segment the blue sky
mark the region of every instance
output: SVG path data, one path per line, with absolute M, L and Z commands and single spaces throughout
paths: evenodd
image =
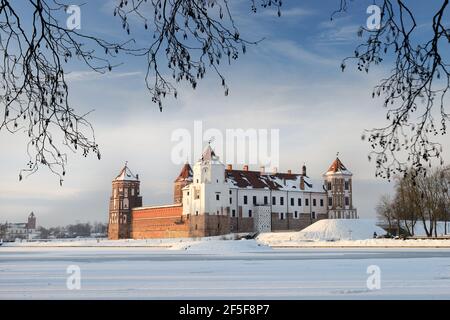
M 108 204 L 112 180 L 126 160 L 134 171 L 140 174 L 144 204 L 164 204 L 172 201 L 172 183 L 181 168 L 170 161 L 170 153 L 174 143 L 170 140 L 172 131 L 180 128 L 193 129 L 194 120 L 202 120 L 205 128 L 216 128 L 223 130 L 230 128 L 280 128 L 280 171 L 298 171 L 305 161 L 310 176 L 318 181 L 339 151 L 343 162 L 354 174 L 354 202 L 362 217 L 373 217 L 375 204 L 381 194 L 391 192 L 392 184 L 374 178 L 374 165 L 367 161 L 369 146 L 359 138 L 363 130 L 385 124 L 382 101 L 371 99 L 372 88 L 389 67 L 386 63 L 368 74 L 356 72 L 350 65 L 343 74 L 340 69 L 341 60 L 352 53 L 358 41 L 356 34 L 359 26 L 367 22 L 366 8 L 374 1 L 356 1 L 351 3 L 348 14 L 339 14 L 332 22 L 329 17 L 339 4 L 338 0 L 316 1 L 285 1 L 281 19 L 273 11 L 261 9 L 257 14 L 250 13 L 250 0 L 230 1 L 242 37 L 252 40 L 265 39 L 230 66 L 224 64 L 222 69 L 230 88 L 230 95 L 225 97 L 218 78 L 210 72 L 195 91 L 182 84 L 179 88 L 179 98 L 166 100 L 164 112 L 160 113 L 144 86 L 145 66 L 143 59 L 122 56 L 116 61 L 125 63 L 106 75 L 95 74 L 77 62 L 71 63 L 66 71 L 70 80 L 71 104 L 81 112 L 95 110 L 90 116 L 103 157 L 101 161 L 76 154 L 69 154 L 68 173 L 63 186 L 59 186 L 58 179 L 43 168 L 37 173 L 19 182 L 18 171 L 28 162 L 25 151 L 26 135 L 0 133 L 0 144 L 8 153 L 4 155 L 0 169 L 0 221 L 23 221 L 31 210 L 37 214 L 38 224 L 49 226 L 84 221 L 107 221 Z M 119 20 L 112 15 L 112 1 L 88 1 L 82 8 L 82 31 L 116 41 L 126 38 Z M 414 9 L 419 16 L 418 40 L 429 31 L 429 3 L 426 8 L 422 1 L 414 1 Z M 141 42 L 151 38 L 141 24 L 132 24 L 131 35 Z M 445 158 L 449 163 L 448 141 L 443 140 Z

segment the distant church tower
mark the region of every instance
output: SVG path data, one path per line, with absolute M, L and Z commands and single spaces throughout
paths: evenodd
M 28 217 L 27 228 L 28 230 L 32 230 L 36 229 L 36 218 L 33 212 L 31 212 Z
M 112 181 L 112 195 L 110 199 L 108 237 L 110 239 L 117 239 L 130 238 L 131 234 L 131 209 L 135 207 L 142 207 L 142 198 L 140 195 L 140 183 L 138 175 L 133 174 L 126 164 L 120 172 L 118 176 Z
M 338 157 L 336 158 L 327 171 L 323 176 L 324 180 L 324 186 L 327 193 L 328 218 L 333 219 L 354 219 L 358 218 L 356 209 L 353 205 L 352 196 L 352 173 L 346 168 Z
M 182 189 L 189 184 L 192 183 L 193 176 L 193 172 L 191 166 L 187 162 L 183 167 L 179 175 L 174 182 L 174 203 L 176 204 L 180 204 L 182 203 L 183 195 Z

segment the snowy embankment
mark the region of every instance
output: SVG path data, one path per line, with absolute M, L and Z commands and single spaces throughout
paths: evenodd
M 46 241 L 4 243 L 2 247 L 112 247 L 135 247 L 176 250 L 198 253 L 224 254 L 257 252 L 269 250 L 273 247 L 277 248 L 328 247 L 371 247 L 375 248 L 392 247 L 450 247 L 450 240 L 435 240 L 431 239 L 409 240 L 387 239 L 373 239 L 374 233 L 379 236 L 386 234 L 384 230 L 376 225 L 376 221 L 367 219 L 330 219 L 321 220 L 298 232 L 276 232 L 260 234 L 256 240 L 233 240 L 237 236 L 233 234 L 222 236 L 199 238 L 179 238 L 132 240 L 82 239 L 66 239 Z
M 380 236 L 386 233 L 383 229 L 376 225 L 376 221 L 368 219 L 324 219 L 313 224 L 299 232 L 287 232 L 265 233 L 258 236 L 257 240 L 262 243 L 274 247 L 450 247 L 450 240 L 435 240 L 431 239 L 411 240 L 387 239 L 373 239 L 374 233 Z
M 269 246 L 265 245 L 254 240 L 232 240 L 237 236 L 234 234 L 223 236 L 208 237 L 200 238 L 177 238 L 157 239 L 135 240 L 131 239 L 125 240 L 89 239 L 64 239 L 47 241 L 23 242 L 18 242 L 4 243 L 2 247 L 65 247 L 69 248 L 86 247 L 101 247 L 105 248 L 124 247 L 136 247 L 187 251 L 191 252 L 227 254 L 228 253 L 243 253 L 272 250 Z

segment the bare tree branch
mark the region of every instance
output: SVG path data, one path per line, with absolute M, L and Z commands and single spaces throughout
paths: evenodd
M 341 66 L 344 71 L 348 60 L 356 60 L 358 70 L 368 73 L 371 66 L 379 64 L 392 53 L 394 64 L 388 77 L 381 80 L 374 90 L 372 96 L 377 97 L 382 96 L 384 100 L 384 107 L 387 108 L 386 118 L 390 123 L 384 127 L 367 130 L 362 138 L 368 140 L 372 149 L 368 160 L 375 159 L 376 167 L 376 176 L 389 179 L 399 173 L 406 174 L 411 165 L 414 169 L 415 175 L 426 172 L 425 167 L 431 167 L 432 160 L 436 159 L 442 164 L 442 146 L 431 137 L 446 134 L 449 114 L 445 107 L 445 100 L 450 84 L 450 74 L 448 56 L 443 54 L 450 39 L 450 29 L 445 26 L 444 17 L 448 9 L 448 0 L 443 0 L 432 18 L 430 38 L 422 42 L 416 40 L 421 38 L 416 36 L 417 30 L 416 17 L 405 0 L 382 0 L 379 6 L 381 10 L 381 26 L 373 30 L 363 27 L 359 31 L 360 36 L 367 35 L 366 40 L 357 47 L 353 56 L 345 58 Z M 347 7 L 347 0 L 341 0 L 338 12 L 344 12 Z

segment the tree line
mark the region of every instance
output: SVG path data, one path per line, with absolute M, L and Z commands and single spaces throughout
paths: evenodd
M 71 224 L 66 226 L 62 226 L 46 228 L 41 226 L 37 229 L 39 230 L 41 239 L 58 238 L 58 239 L 63 238 L 88 237 L 99 235 L 107 235 L 108 224 L 104 223 L 96 222 L 92 224 L 88 222 L 86 223 L 81 223 Z
M 450 216 L 450 166 L 431 169 L 427 170 L 426 174 L 417 175 L 416 171 L 411 169 L 402 176 L 397 176 L 395 179 L 394 193 L 392 195 L 386 194 L 381 197 L 377 205 L 376 210 L 378 218 L 387 226 L 390 234 L 403 234 L 409 236 L 415 236 L 416 226 L 422 226 L 427 237 L 436 237 L 443 231 L 438 231 L 438 222 L 445 222 L 443 234 L 447 234 L 447 222 Z

